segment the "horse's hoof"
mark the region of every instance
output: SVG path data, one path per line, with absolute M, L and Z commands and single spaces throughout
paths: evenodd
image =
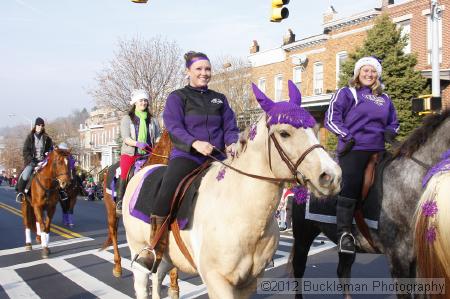
M 32 251 L 32 244 L 30 243 L 26 243 L 25 246 L 25 251 Z
M 38 235 L 36 237 L 36 242 L 37 244 L 41 244 L 41 237 L 42 236 Z
M 122 274 L 122 271 L 120 270 L 116 271 L 118 270 L 113 269 L 112 273 L 113 271 L 113 276 L 117 278 L 120 278 Z
M 42 252 L 41 257 L 45 259 L 46 257 L 47 259 L 50 253 L 50 251 L 48 247 L 44 247 L 43 249 L 42 247 Z

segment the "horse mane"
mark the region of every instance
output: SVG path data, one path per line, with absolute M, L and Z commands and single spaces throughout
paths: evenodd
M 424 118 L 422 126 L 415 129 L 408 138 L 403 141 L 394 151 L 394 159 L 400 156 L 411 157 L 419 148 L 419 147 L 426 143 L 430 137 L 437 129 L 441 124 L 449 118 L 450 114 L 450 109 L 445 109 L 442 113 L 430 115 Z

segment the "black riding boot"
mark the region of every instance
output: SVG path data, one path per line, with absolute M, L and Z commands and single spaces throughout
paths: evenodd
M 116 213 L 120 215 L 122 212 L 122 202 L 126 187 L 126 181 L 119 178 L 118 180 L 118 184 L 116 200 Z
M 338 196 L 337 200 L 336 215 L 337 229 L 338 251 L 339 253 L 354 254 L 355 252 L 355 241 L 354 237 L 351 232 L 354 211 L 356 203 L 356 199 L 349 198 L 342 196 Z
M 20 203 L 23 201 L 25 192 L 25 188 L 27 184 L 27 181 L 24 181 L 21 176 L 16 184 L 16 188 L 15 188 L 17 192 L 16 197 L 16 202 Z

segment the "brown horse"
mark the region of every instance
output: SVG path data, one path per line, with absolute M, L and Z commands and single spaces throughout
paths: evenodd
M 30 232 L 35 230 L 35 221 L 39 224 L 41 234 L 42 258 L 47 258 L 50 252 L 48 248 L 49 240 L 49 235 L 51 223 L 59 198 L 59 188 L 64 189 L 70 184 L 71 178 L 68 163 L 68 159 L 70 151 L 56 148 L 48 155 L 46 164 L 32 177 L 31 186 L 31 195 L 26 197 L 22 204 L 22 212 L 25 228 L 26 240 L 25 249 L 28 251 L 32 249 Z M 45 218 L 44 211 L 47 213 Z
M 113 275 L 116 277 L 120 277 L 122 273 L 121 259 L 118 247 L 117 234 L 120 216 L 116 214 L 115 202 L 112 196 L 107 191 L 107 179 L 110 175 L 105 175 L 103 188 L 104 192 L 104 203 L 106 208 L 108 225 L 108 238 L 103 244 L 101 250 L 105 250 L 108 246 L 113 245 L 114 251 L 114 262 Z M 172 144 L 170 140 L 168 132 L 165 130 L 162 134 L 158 143 L 153 149 L 152 153 L 142 167 L 155 164 L 163 164 L 167 165 L 168 163 L 170 151 L 172 150 Z M 110 167 L 108 171 L 115 171 L 115 168 Z

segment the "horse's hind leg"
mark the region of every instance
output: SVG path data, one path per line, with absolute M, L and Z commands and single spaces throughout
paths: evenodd
M 160 264 L 158 268 L 157 273 L 152 273 L 152 299 L 154 298 L 158 299 L 161 298 L 161 289 L 162 283 L 166 275 L 170 272 L 170 284 L 168 292 L 168 296 L 172 299 L 179 299 L 178 274 L 178 269 L 174 268 L 172 264 L 168 263 L 163 259 Z
M 23 222 L 25 229 L 25 250 L 27 251 L 31 251 L 32 249 L 31 235 L 32 225 L 34 225 L 34 221 L 33 217 L 29 214 L 34 212 L 31 209 L 30 205 L 26 199 L 22 202 L 22 204 L 21 209 L 23 218 Z
M 178 275 L 178 269 L 173 267 L 169 274 L 170 276 L 170 281 L 169 294 L 168 294 L 171 299 L 177 299 L 179 298 L 179 294 Z
M 110 245 L 112 243 L 114 251 L 114 260 L 113 275 L 116 277 L 120 277 L 122 274 L 121 259 L 119 250 L 118 245 L 118 234 L 117 234 L 120 217 L 117 217 L 114 203 L 112 198 L 109 194 L 105 193 L 104 198 L 104 202 L 106 209 L 107 214 L 108 230 L 108 239 L 105 243 L 102 248 L 103 249 Z

